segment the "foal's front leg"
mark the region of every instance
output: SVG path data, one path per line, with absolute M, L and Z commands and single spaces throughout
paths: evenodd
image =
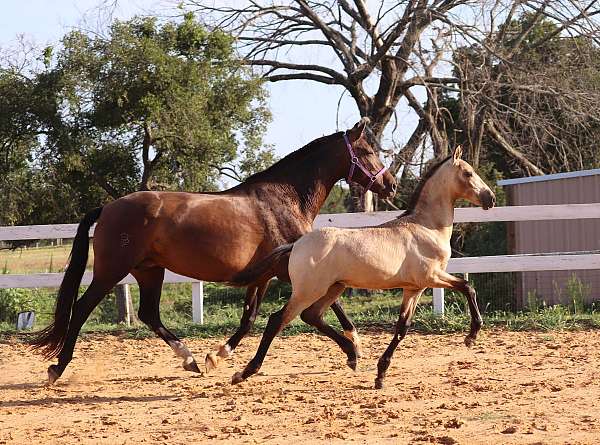
M 475 290 L 471 287 L 467 281 L 449 274 L 444 271 L 439 271 L 435 281 L 437 282 L 433 287 L 438 287 L 449 288 L 461 292 L 466 297 L 469 307 L 471 318 L 470 332 L 465 338 L 464 342 L 467 347 L 471 347 L 475 342 L 478 334 L 481 329 L 483 322 L 477 303 Z
M 388 347 L 378 361 L 378 373 L 375 382 L 375 388 L 379 389 L 383 388 L 383 384 L 386 372 L 390 365 L 392 357 L 399 343 L 405 336 L 410 326 L 413 315 L 420 296 L 425 289 L 403 289 L 403 300 L 400 309 L 400 315 L 395 327 L 395 333 L 393 338 Z

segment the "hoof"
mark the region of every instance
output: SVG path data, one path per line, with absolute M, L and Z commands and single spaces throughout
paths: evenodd
M 231 348 L 228 344 L 227 344 L 220 346 L 218 351 L 216 355 L 222 358 L 229 358 L 232 354 L 233 352 Z
M 356 354 L 357 358 L 362 358 L 363 356 L 362 348 L 360 342 L 356 342 L 355 344 Z
M 359 358 L 363 357 L 362 350 L 360 342 L 360 338 L 357 333 L 358 332 L 354 330 L 352 331 L 345 331 L 343 332 L 344 336 L 350 340 L 351 340 L 355 347 L 357 358 Z
M 217 368 L 221 359 L 218 355 L 213 352 L 210 353 L 206 355 L 205 364 L 206 372 L 208 373 L 213 370 Z
M 375 389 L 383 389 L 384 385 L 383 383 L 383 379 L 377 378 L 375 380 Z
M 57 369 L 59 367 L 56 365 L 51 365 L 50 367 L 49 365 L 47 372 L 48 376 L 48 380 L 47 385 L 49 386 L 55 383 L 55 382 L 60 376 L 60 375 Z
M 466 336 L 464 340 L 465 345 L 470 348 L 471 347 L 475 344 L 476 339 L 470 336 Z
M 231 383 L 234 384 L 238 384 L 244 381 L 243 375 L 242 372 L 236 372 L 232 377 Z
M 356 371 L 357 365 L 357 360 L 348 360 L 347 362 L 347 366 L 354 371 Z
M 189 357 L 184 360 L 182 365 L 185 370 L 188 371 L 197 373 L 201 373 L 201 372 L 196 362 L 192 357 Z

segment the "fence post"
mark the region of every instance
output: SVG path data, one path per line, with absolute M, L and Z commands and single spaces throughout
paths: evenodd
M 436 314 L 443 315 L 444 313 L 444 289 L 442 288 L 433 288 L 433 312 Z
M 132 316 L 132 306 L 130 288 L 128 284 L 118 285 L 115 288 L 115 293 L 118 316 L 118 322 L 124 322 L 128 328 L 131 326 Z
M 203 309 L 204 298 L 203 287 L 203 281 L 197 282 L 192 282 L 192 318 L 194 323 L 204 324 Z

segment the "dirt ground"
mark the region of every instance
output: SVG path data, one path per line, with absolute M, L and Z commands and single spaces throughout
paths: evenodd
M 389 341 L 390 335 L 362 334 L 365 355 L 355 373 L 344 365 L 345 357 L 332 342 L 314 334 L 276 339 L 260 374 L 235 387 L 228 383 L 234 371 L 241 370 L 257 346 L 257 337 L 244 340 L 232 358 L 207 377 L 184 372 L 168 347 L 157 339 L 133 340 L 110 336 L 94 336 L 79 343 L 73 363 L 53 388 L 44 387 L 47 364 L 18 343 L 0 344 L 0 443 L 58 443 L 62 444 L 91 443 L 119 444 L 146 443 L 188 444 L 213 442 L 240 443 L 331 443 L 552 444 L 556 443 L 589 444 L 600 443 L 600 331 L 539 333 L 484 331 L 477 346 L 468 350 L 462 343 L 462 335 L 410 335 L 396 352 L 384 390 L 373 390 L 376 360 Z M 214 339 L 188 341 L 198 360 L 219 341 Z

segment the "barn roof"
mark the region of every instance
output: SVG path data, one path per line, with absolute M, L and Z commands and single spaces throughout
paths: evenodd
M 565 179 L 581 177 L 596 175 L 600 175 L 600 169 L 592 169 L 588 170 L 583 170 L 563 173 L 535 176 L 526 177 L 511 179 L 500 180 L 496 183 L 501 186 L 504 186 L 521 184 L 537 182 L 558 180 Z

